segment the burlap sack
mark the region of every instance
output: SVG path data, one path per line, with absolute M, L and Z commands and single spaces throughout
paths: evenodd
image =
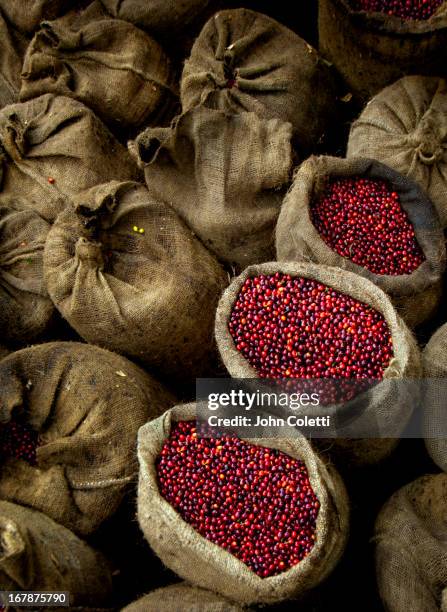
M 139 179 L 138 169 L 123 146 L 117 141 L 102 123 L 89 109 L 79 102 L 66 97 L 48 94 L 26 102 L 8 106 L 0 111 L 0 200 L 18 198 L 51 223 L 66 205 L 66 197 L 70 197 L 101 182 L 114 179 L 129 180 Z
M 76 533 L 85 535 L 91 533 L 107 518 L 115 512 L 137 472 L 136 439 L 138 428 L 173 404 L 172 397 L 160 384 L 126 359 L 97 347 L 76 343 L 61 342 L 38 345 L 11 354 L 0 362 L 0 420 L 3 424 L 20 417 L 39 435 L 36 466 L 31 466 L 28 462 L 10 457 L 2 460 L 0 475 L 0 498 L 37 509 Z
M 172 206 L 204 243 L 221 260 L 241 267 L 271 259 L 274 251 L 274 228 L 288 182 L 292 163 L 291 140 L 291 125 L 276 119 L 265 120 L 252 113 L 233 115 L 200 107 L 187 112 L 174 123 L 171 129 L 150 129 L 143 132 L 131 146 L 131 150 L 144 171 L 148 189 L 154 197 Z
M 45 332 L 52 320 L 54 307 L 48 295 L 43 276 L 43 249 L 50 225 L 32 210 L 18 210 L 13 206 L 4 206 L 0 204 L 0 336 L 2 340 L 21 344 L 31 342 Z
M 370 13 L 352 10 L 349 0 L 319 0 L 319 42 L 320 50 L 326 58 L 332 62 L 344 78 L 350 90 L 359 101 L 366 102 L 381 89 L 407 74 L 439 75 L 443 74 L 447 55 L 447 5 L 443 4 L 434 16 L 425 21 L 406 20 L 380 13 Z
M 309 263 L 289 262 L 272 262 L 247 268 L 240 276 L 236 277 L 222 295 L 216 314 L 215 335 L 221 359 L 229 374 L 234 378 L 260 378 L 256 371 L 236 348 L 228 327 L 233 305 L 245 280 L 250 277 L 280 272 L 294 276 L 314 279 L 371 306 L 383 315 L 389 327 L 393 343 L 394 356 L 383 376 L 383 381 L 347 403 L 330 406 L 311 407 L 312 416 L 330 416 L 333 423 L 353 415 L 350 425 L 340 429 L 340 437 L 330 439 L 329 446 L 326 441 L 314 440 L 324 448 L 328 448 L 329 455 L 353 468 L 376 463 L 387 457 L 397 445 L 399 436 L 405 428 L 418 402 L 418 384 L 404 384 L 421 376 L 420 353 L 415 339 L 403 320 L 398 316 L 395 309 L 384 292 L 367 279 L 342 269 Z M 379 432 L 380 438 L 360 438 L 357 432 Z M 308 415 L 311 409 L 304 409 Z
M 12 591 L 37 591 L 42 592 L 69 591 L 71 606 L 95 607 L 110 603 L 112 592 L 112 580 L 109 566 L 105 558 L 68 530 L 43 514 L 34 510 L 0 500 L 0 537 L 2 544 L 0 552 L 0 589 Z M 13 609 L 23 609 L 19 605 Z
M 315 49 L 289 29 L 267 16 L 245 9 L 221 11 L 209 20 L 196 40 L 189 59 L 185 63 L 181 83 L 181 101 L 184 112 L 202 103 L 211 108 L 237 113 L 248 111 L 254 112 L 261 118 L 278 118 L 292 124 L 299 150 L 313 150 L 318 140 L 323 134 L 334 111 L 336 97 L 330 69 Z
M 189 28 L 206 9 L 211 4 L 215 3 L 215 0 L 183 0 L 179 2 L 175 0 L 100 0 L 108 12 L 115 17 L 128 21 L 152 33 L 173 36 Z
M 233 603 L 217 594 L 191 586 L 184 582 L 176 584 L 156 590 L 125 607 L 121 612 L 159 612 L 162 610 L 164 612 L 241 612 L 242 608 L 237 604 Z
M 68 0 L 0 0 L 0 10 L 10 24 L 20 31 L 26 34 L 31 34 L 39 25 L 41 21 L 56 18 L 62 14 L 72 6 L 72 2 Z
M 446 431 L 446 409 L 445 396 L 441 393 L 445 383 L 441 383 L 442 387 L 438 389 L 435 379 L 447 379 L 447 324 L 443 324 L 433 335 L 422 353 L 424 375 L 427 380 L 425 395 L 423 399 L 424 428 L 425 444 L 432 459 L 443 471 L 447 473 L 447 439 L 440 437 L 440 432 Z
M 22 67 L 23 59 L 27 44 L 26 39 L 11 27 L 7 24 L 0 11 L 0 109 L 17 101 L 20 88 L 20 76 Z
M 71 14 L 54 21 L 44 21 L 29 45 L 23 64 L 20 100 L 26 100 L 47 93 L 67 96 L 86 104 L 106 123 L 116 128 L 136 128 L 148 125 L 160 125 L 177 99 L 176 86 L 170 62 L 160 45 L 145 33 L 131 24 L 121 20 L 104 17 L 89 18 L 88 13 L 82 18 L 74 19 Z
M 227 276 L 216 260 L 190 232 L 172 209 L 161 201 L 150 196 L 146 188 L 141 184 L 112 182 L 92 189 L 79 199 L 76 209 L 66 209 L 57 219 L 48 236 L 44 256 L 45 277 L 49 293 L 55 305 L 76 331 L 87 341 L 135 358 L 167 375 L 190 380 L 206 371 L 215 348 L 213 338 L 213 324 L 215 311 L 220 294 L 228 282 Z
M 447 474 L 424 476 L 397 491 L 384 506 L 376 522 L 375 529 L 375 543 L 376 573 L 379 591 L 386 609 L 390 612 L 445 612 L 447 600 Z
M 446 263 L 446 253 L 443 232 L 434 206 L 425 194 L 415 182 L 378 162 L 362 158 L 343 159 L 323 156 L 317 157 L 313 156 L 302 164 L 295 175 L 293 184 L 283 203 L 276 230 L 276 248 L 278 261 L 305 261 L 334 266 L 354 272 L 372 281 L 389 295 L 399 313 L 410 327 L 414 327 L 432 317 L 438 307 L 442 292 L 442 280 Z M 342 256 L 325 243 L 311 220 L 311 204 L 323 194 L 329 178 L 358 176 L 386 180 L 399 195 L 402 207 L 406 211 L 415 231 L 416 237 L 426 259 L 413 273 L 399 276 L 378 275 Z
M 169 436 L 172 421 L 196 419 L 196 404 L 189 404 L 173 408 L 157 419 L 141 428 L 138 437 L 138 455 L 140 466 L 138 494 L 138 518 L 140 526 L 150 545 L 168 567 L 192 584 L 218 593 L 242 604 L 263 603 L 274 603 L 288 598 L 301 596 L 321 582 L 332 572 L 343 552 L 347 538 L 349 513 L 347 494 L 339 476 L 332 466 L 324 464 L 306 439 L 299 437 L 279 439 L 251 439 L 250 443 L 279 449 L 292 457 L 302 459 L 306 464 L 312 486 L 321 504 L 317 520 L 316 542 L 310 554 L 298 564 L 278 575 L 265 578 L 261 578 L 230 553 L 203 537 L 182 519 L 167 501 L 159 495 L 155 463 L 164 441 Z
M 359 117 L 352 125 L 348 142 L 347 157 L 364 157 L 376 159 L 416 181 L 425 190 L 437 209 L 443 229 L 447 228 L 447 84 L 445 80 L 437 77 L 407 76 L 401 79 L 383 90 L 370 101 Z

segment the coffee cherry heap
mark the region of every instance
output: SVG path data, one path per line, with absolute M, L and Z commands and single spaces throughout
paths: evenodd
M 229 330 L 237 348 L 256 371 L 261 378 L 280 379 L 292 378 L 303 379 L 357 379 L 380 380 L 392 357 L 392 339 L 387 323 L 381 314 L 369 306 L 316 281 L 277 272 L 273 275 L 262 275 L 246 279 L 241 289 L 230 316 Z
M 165 442 L 157 461 L 157 471 L 161 494 L 179 513 L 183 519 L 207 539 L 230 552 L 262 578 L 279 574 L 297 564 L 310 553 L 315 543 L 316 522 L 320 505 L 311 485 L 305 464 L 275 449 L 252 445 L 231 434 L 216 438 L 198 437 L 194 421 L 181 421 L 172 425 L 170 436 Z
M 3 458 L 13 458 L 23 460 L 33 466 L 37 463 L 36 451 L 38 444 L 38 434 L 25 423 L 17 421 L 12 421 L 4 425 L 0 425 L 0 460 Z
M 444 0 L 351 0 L 351 5 L 353 9 L 358 11 L 377 12 L 385 13 L 390 16 L 394 16 L 399 17 L 405 20 L 426 20 L 430 18 L 444 2 Z
M 327 245 L 340 255 L 378 275 L 399 275 L 410 274 L 416 270 L 425 259 L 422 251 L 416 239 L 414 229 L 400 203 L 399 195 L 389 189 L 386 181 L 360 178 L 331 179 L 322 197 L 312 203 L 311 218 L 314 225 Z

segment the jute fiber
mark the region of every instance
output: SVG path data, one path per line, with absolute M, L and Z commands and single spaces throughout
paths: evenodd
M 75 606 L 95 607 L 110 603 L 112 592 L 112 580 L 110 568 L 105 558 L 67 529 L 41 513 L 29 508 L 0 500 L 0 535 L 2 546 L 0 553 L 0 590 L 19 591 L 36 591 L 43 592 L 68 591 L 70 595 L 70 603 Z M 14 609 L 30 610 L 16 605 Z
M 142 133 L 130 147 L 145 175 L 146 183 L 151 194 L 172 207 L 202 241 L 220 260 L 242 268 L 249 264 L 271 259 L 274 251 L 274 228 L 288 183 L 292 164 L 291 125 L 278 119 L 265 120 L 253 113 L 244 112 L 238 115 L 200 107 L 187 112 L 176 120 L 170 129 L 149 129 Z
M 313 407 L 311 416 L 330 416 L 333 423 L 353 415 L 351 425 L 341 428 L 340 436 L 331 440 L 329 455 L 353 466 L 361 466 L 376 463 L 389 455 L 398 443 L 398 438 L 408 422 L 418 401 L 416 385 L 398 384 L 421 376 L 421 362 L 419 349 L 413 335 L 396 311 L 387 295 L 370 281 L 347 270 L 310 263 L 288 262 L 272 262 L 247 268 L 240 276 L 236 277 L 222 295 L 216 314 L 215 335 L 221 359 L 229 374 L 234 378 L 259 378 L 256 371 L 236 348 L 228 326 L 234 304 L 244 283 L 247 278 L 279 272 L 296 277 L 313 279 L 372 307 L 382 314 L 389 328 L 393 344 L 393 358 L 383 374 L 383 381 L 372 387 L 349 402 L 331 406 Z M 363 430 L 369 435 L 371 431 L 377 431 L 387 437 L 373 438 L 358 437 Z M 322 440 L 323 448 L 328 447 L 327 441 Z
M 447 226 L 447 85 L 445 80 L 437 77 L 407 76 L 389 86 L 372 98 L 356 121 L 351 125 L 347 153 L 347 157 L 365 157 L 378 160 L 417 182 L 427 194 L 437 209 L 444 230 Z
M 0 110 L 0 203 L 6 198 L 20 198 L 24 205 L 36 211 L 47 221 L 51 223 L 67 204 L 65 200 L 99 183 L 110 180 L 133 180 L 139 178 L 139 171 L 126 150 L 115 138 L 91 110 L 78 101 L 62 96 L 47 94 L 26 102 L 11 105 Z
M 437 213 L 432 203 L 420 187 L 413 181 L 381 163 L 369 159 L 353 157 L 349 160 L 324 156 L 312 156 L 301 165 L 295 174 L 293 183 L 283 203 L 276 230 L 276 251 L 278 261 L 306 261 L 337 267 L 354 272 L 370 280 L 388 294 L 401 316 L 411 328 L 430 319 L 438 308 L 442 292 L 442 281 L 446 263 L 446 253 L 444 237 Z M 401 205 L 414 229 L 416 237 L 426 260 L 412 273 L 398 276 L 376 274 L 340 255 L 325 243 L 312 221 L 311 214 L 313 204 L 323 195 L 330 179 L 344 177 L 364 177 L 375 180 L 384 180 L 390 185 L 390 190 L 398 193 Z
M 161 200 L 151 196 L 143 184 L 114 181 L 94 188 L 80 198 L 75 207 L 66 209 L 57 219 L 48 236 L 44 257 L 45 278 L 50 296 L 64 318 L 87 341 L 135 358 L 168 376 L 190 380 L 206 371 L 215 352 L 213 329 L 215 311 L 221 292 L 228 283 L 228 277 L 217 261 L 182 222 L 174 211 Z
M 278 449 L 292 457 L 303 461 L 308 469 L 311 485 L 321 505 L 317 520 L 315 545 L 309 555 L 296 565 L 276 576 L 261 578 L 229 552 L 203 537 L 187 523 L 159 493 L 156 469 L 156 461 L 164 442 L 169 436 L 172 422 L 196 419 L 196 404 L 189 404 L 173 408 L 157 419 L 141 428 L 138 437 L 138 455 L 140 466 L 138 494 L 138 518 L 140 526 L 151 547 L 168 567 L 193 585 L 213 591 L 241 604 L 274 603 L 290 598 L 301 596 L 324 580 L 336 566 L 342 554 L 347 540 L 349 515 L 348 499 L 343 482 L 333 467 L 324 463 L 304 437 L 298 436 L 281 439 L 251 439 L 249 443 Z
M 134 482 L 138 471 L 136 455 L 136 441 L 138 428 L 152 418 L 156 417 L 174 403 L 172 397 L 159 383 L 126 359 L 97 347 L 77 343 L 60 342 L 33 346 L 11 354 L 0 362 L 0 422 L 5 423 L 20 417 L 39 435 L 36 466 L 12 457 L 2 460 L 0 475 L 0 498 L 36 509 L 78 534 L 87 535 L 96 530 L 102 522 L 116 511 L 125 493 Z
M 375 543 L 376 574 L 380 596 L 388 612 L 445 612 L 447 600 L 447 474 L 424 476 L 397 491 L 384 506 L 376 522 L 374 539 Z

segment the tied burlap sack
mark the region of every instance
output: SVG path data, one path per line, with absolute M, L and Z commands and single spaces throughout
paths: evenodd
M 189 59 L 185 63 L 181 81 L 181 101 L 184 112 L 203 103 L 210 108 L 226 110 L 235 113 L 250 111 L 255 113 L 261 118 L 278 118 L 292 124 L 299 150 L 312 150 L 326 129 L 329 119 L 334 113 L 336 98 L 330 70 L 314 48 L 289 29 L 267 16 L 245 9 L 221 11 L 210 19 L 196 40 Z
M 447 324 L 443 324 L 433 335 L 422 353 L 422 360 L 426 385 L 426 390 L 423 403 L 424 419 L 424 434 L 426 447 L 432 459 L 443 471 L 447 473 L 447 438 L 440 438 L 441 432 L 446 432 L 446 399 L 444 391 L 447 378 Z M 438 387 L 436 379 L 443 379 Z
M 447 6 L 445 2 L 429 20 L 403 20 L 397 17 L 375 12 L 356 11 L 352 9 L 349 0 L 319 0 L 319 47 L 324 56 L 333 63 L 343 77 L 351 91 L 360 102 L 366 102 L 381 89 L 407 74 L 439 75 L 444 73 L 445 63 L 447 59 Z
M 200 107 L 183 114 L 170 129 L 147 129 L 129 146 L 144 171 L 148 189 L 155 197 L 172 206 L 204 243 L 220 260 L 242 267 L 246 265 L 271 259 L 274 251 L 274 228 L 288 182 L 292 163 L 291 140 L 291 125 L 278 119 L 265 120 L 252 113 L 232 114 Z
M 123 146 L 117 141 L 99 119 L 82 103 L 63 96 L 47 94 L 26 102 L 8 106 L 0 111 L 0 203 L 6 199 L 19 198 L 27 207 L 35 210 L 47 221 L 52 222 L 67 204 L 66 199 L 101 182 L 117 179 L 122 180 L 139 179 L 138 169 Z
M 227 275 L 215 259 L 192 234 L 172 209 L 161 201 L 150 196 L 145 186 L 137 183 L 112 182 L 92 189 L 80 198 L 75 209 L 67 208 L 57 219 L 48 236 L 44 256 L 45 277 L 50 296 L 62 315 L 85 340 L 135 358 L 167 375 L 190 380 L 206 371 L 211 357 L 215 352 L 213 337 L 214 314 L 220 294 L 228 282 Z
M 31 507 L 42 512 L 74 532 L 84 535 L 92 533 L 107 518 L 115 512 L 137 473 L 136 442 L 138 428 L 173 404 L 172 397 L 160 384 L 126 359 L 97 347 L 76 343 L 61 342 L 38 345 L 11 354 L 0 362 L 0 422 L 4 424 L 19 418 L 39 434 L 36 467 L 21 459 L 9 457 L 2 460 L 0 475 L 0 498 Z
M 0 10 L 10 24 L 14 26 L 17 30 L 26 34 L 32 34 L 35 29 L 37 29 L 41 21 L 51 19 L 55 19 L 73 6 L 71 0 L 0 0 Z
M 383 507 L 375 524 L 375 540 L 376 575 L 380 595 L 387 611 L 392 612 L 445 612 L 447 608 L 447 474 L 424 476 L 397 491 Z
M 157 419 L 141 428 L 138 435 L 138 456 L 140 467 L 138 494 L 138 518 L 140 526 L 149 544 L 167 566 L 183 578 L 196 586 L 211 590 L 242 604 L 273 603 L 293 597 L 300 597 L 320 583 L 332 572 L 343 552 L 347 540 L 349 512 L 347 495 L 342 481 L 333 467 L 324 464 L 307 440 L 296 433 L 293 437 L 278 439 L 250 439 L 250 443 L 280 450 L 290 456 L 303 461 L 308 469 L 310 482 L 320 504 L 316 528 L 316 541 L 311 553 L 298 564 L 276 576 L 261 578 L 229 552 L 206 539 L 187 523 L 159 493 L 156 470 L 156 461 L 165 440 L 169 437 L 172 422 L 196 419 L 196 404 L 189 404 L 173 408 Z
M 152 33 L 171 37 L 191 27 L 200 15 L 204 13 L 209 5 L 215 4 L 216 0 L 176 0 L 100 0 L 110 14 L 117 18 L 128 21 Z
M 0 204 L 0 335 L 3 340 L 21 344 L 31 342 L 44 333 L 51 323 L 54 311 L 54 307 L 48 295 L 43 276 L 43 253 L 45 242 L 50 226 L 33 210 L 18 210 L 13 206 L 4 206 Z
M 143 597 L 131 604 L 125 607 L 121 612 L 159 612 L 162 610 L 165 612 L 242 612 L 243 608 L 216 594 L 206 590 L 194 587 L 186 583 L 181 583 L 158 589 Z
M 418 402 L 418 386 L 416 381 L 407 383 L 421 376 L 421 363 L 420 354 L 415 338 L 398 314 L 386 294 L 369 280 L 351 272 L 337 268 L 310 263 L 288 262 L 272 262 L 248 267 L 240 276 L 236 277 L 222 295 L 216 314 L 215 335 L 221 359 L 229 374 L 234 378 L 250 378 L 259 379 L 258 373 L 237 349 L 229 330 L 229 322 L 234 304 L 246 279 L 262 275 L 272 275 L 278 272 L 297 277 L 313 279 L 372 307 L 383 316 L 389 328 L 393 344 L 393 357 L 388 367 L 384 372 L 382 381 L 350 401 L 336 405 L 304 408 L 302 413 L 312 417 L 330 416 L 332 423 L 347 423 L 338 429 L 339 437 L 331 438 L 329 446 L 325 440 L 314 440 L 323 448 L 329 447 L 329 455 L 350 467 L 359 467 L 376 463 L 386 458 L 394 449 Z M 381 437 L 372 437 L 374 431 Z
M 131 24 L 121 20 L 104 17 L 89 18 L 88 11 L 84 17 L 75 19 L 71 14 L 55 21 L 44 21 L 28 47 L 23 66 L 20 99 L 25 100 L 47 93 L 67 96 L 86 104 L 108 125 L 125 129 L 160 124 L 177 99 L 176 86 L 170 62 L 160 45 L 145 33 Z
M 70 595 L 70 609 L 74 606 L 82 606 L 82 609 L 110 604 L 112 592 L 112 580 L 109 566 L 105 558 L 67 529 L 41 513 L 34 510 L 4 501 L 0 501 L 0 538 L 2 545 L 0 551 L 0 589 L 11 591 L 35 591 L 44 592 L 67 591 Z M 15 611 L 23 608 L 15 605 Z
M 437 209 L 443 229 L 447 228 L 447 86 L 446 80 L 435 77 L 409 76 L 401 79 L 383 90 L 370 101 L 359 117 L 352 125 L 348 142 L 347 157 L 364 157 L 378 160 L 417 182 L 425 190 Z
M 389 295 L 399 313 L 411 328 L 431 318 L 438 307 L 442 292 L 442 279 L 446 263 L 446 253 L 443 233 L 436 210 L 427 196 L 415 182 L 380 163 L 369 159 L 359 158 L 343 159 L 324 156 L 318 157 L 312 156 L 302 164 L 295 175 L 293 184 L 283 203 L 276 230 L 276 248 L 278 261 L 307 261 L 342 268 L 356 273 L 374 282 Z M 339 177 L 363 177 L 388 181 L 391 189 L 399 194 L 401 205 L 406 212 L 414 229 L 417 240 L 426 260 L 412 273 L 398 276 L 376 274 L 340 255 L 325 243 L 311 219 L 311 207 L 324 193 L 329 179 Z

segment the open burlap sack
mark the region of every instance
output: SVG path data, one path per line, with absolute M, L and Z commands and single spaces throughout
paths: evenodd
M 64 318 L 87 341 L 135 358 L 167 375 L 190 380 L 206 371 L 211 357 L 215 352 L 213 337 L 214 314 L 220 294 L 228 282 L 228 277 L 216 260 L 192 234 L 173 210 L 162 201 L 150 196 L 142 184 L 112 182 L 93 188 L 79 199 L 76 208 L 68 208 L 58 217 L 47 238 L 44 257 L 45 278 L 50 296 Z
M 133 25 L 124 21 L 95 15 L 92 19 L 87 11 L 82 18 L 71 14 L 54 21 L 43 21 L 29 46 L 23 64 L 20 100 L 26 100 L 47 93 L 67 96 L 86 104 L 108 125 L 125 129 L 160 124 L 172 108 L 177 98 L 174 76 L 170 61 L 161 47 L 156 41 Z
M 0 10 L 9 22 L 18 30 L 26 34 L 30 34 L 37 29 L 41 21 L 51 19 L 55 19 L 73 6 L 71 0 L 0 0 Z
M 94 113 L 81 103 L 66 97 L 47 94 L 26 102 L 7 106 L 0 111 L 0 203 L 6 199 L 19 198 L 27 207 L 35 210 L 47 221 L 52 222 L 67 204 L 66 199 L 101 182 L 115 179 L 132 180 L 140 178 L 138 169 L 123 146 L 116 140 Z
M 348 499 L 343 483 L 335 469 L 321 460 L 307 440 L 297 434 L 290 438 L 250 439 L 250 443 L 278 449 L 292 457 L 303 460 L 308 470 L 311 484 L 320 504 L 316 530 L 316 542 L 311 552 L 301 562 L 280 574 L 266 578 L 261 578 L 229 552 L 206 539 L 180 517 L 174 509 L 159 493 L 155 464 L 164 442 L 170 433 L 172 421 L 196 419 L 196 407 L 194 403 L 175 407 L 157 419 L 141 428 L 138 435 L 138 456 L 140 467 L 138 494 L 138 518 L 140 526 L 150 545 L 167 566 L 192 584 L 218 593 L 242 604 L 273 603 L 293 597 L 300 597 L 323 581 L 332 571 L 341 557 L 347 540 L 349 514 Z
M 0 335 L 3 340 L 22 344 L 31 342 L 45 332 L 52 320 L 54 307 L 48 295 L 43 276 L 43 251 L 50 225 L 33 210 L 18 210 L 12 206 L 3 206 L 0 202 Z
M 126 491 L 134 480 L 137 472 L 136 441 L 138 428 L 174 403 L 171 395 L 155 380 L 126 359 L 99 348 L 78 343 L 59 342 L 33 346 L 11 354 L 0 362 L 0 422 L 4 424 L 19 418 L 39 434 L 36 465 L 11 457 L 2 459 L 0 474 L 0 498 L 31 507 L 42 512 L 74 532 L 85 535 L 93 532 L 102 522 L 116 511 Z
M 447 226 L 447 84 L 445 80 L 437 77 L 407 76 L 387 87 L 370 100 L 358 119 L 351 126 L 347 152 L 347 157 L 364 157 L 378 160 L 419 183 L 426 192 L 436 207 L 444 230 Z
M 204 243 L 220 260 L 243 267 L 249 264 L 271 259 L 274 251 L 274 228 L 288 182 L 292 163 L 291 140 L 291 125 L 278 119 L 265 120 L 252 113 L 232 114 L 200 107 L 184 113 L 169 129 L 147 129 L 129 146 L 145 173 L 146 183 L 151 194 L 172 206 Z
M 324 132 L 334 111 L 336 98 L 330 70 L 317 51 L 292 31 L 265 15 L 245 9 L 220 11 L 209 20 L 196 40 L 189 59 L 185 63 L 181 81 L 181 101 L 184 112 L 203 103 L 210 108 L 225 110 L 234 113 L 249 111 L 256 113 L 260 118 L 278 118 L 292 124 L 299 149 L 312 150 Z
M 206 590 L 194 587 L 184 582 L 176 584 L 156 590 L 125 607 L 121 612 L 160 612 L 161 609 L 165 612 L 178 612 L 181 610 L 184 612 L 242 612 L 242 608 L 237 604 L 233 603 L 219 595 Z
M 354 272 L 372 281 L 389 295 L 399 313 L 409 326 L 413 327 L 431 318 L 438 307 L 442 292 L 442 280 L 446 263 L 446 252 L 443 232 L 435 208 L 427 196 L 415 182 L 384 165 L 371 159 L 359 158 L 343 159 L 324 156 L 312 156 L 301 165 L 295 175 L 293 184 L 283 203 L 276 230 L 276 248 L 278 261 L 309 261 L 320 264 L 334 266 Z M 402 207 L 406 212 L 415 231 L 416 238 L 426 259 L 413 273 L 399 276 L 378 275 L 342 256 L 325 243 L 311 219 L 311 205 L 320 198 L 327 186 L 328 180 L 332 178 L 357 176 L 386 180 L 392 189 L 399 194 Z
M 376 574 L 380 595 L 386 609 L 390 612 L 445 612 L 447 600 L 447 474 L 424 476 L 398 490 L 385 505 L 381 511 L 375 525 L 375 544 Z
M 447 473 L 447 439 L 440 437 L 442 432 L 446 432 L 446 403 L 443 391 L 446 387 L 444 380 L 437 386 L 436 379 L 447 379 L 447 324 L 443 324 L 433 335 L 422 353 L 424 375 L 426 379 L 426 391 L 423 399 L 424 427 L 425 444 L 432 459 L 443 471 Z
M 215 335 L 221 359 L 229 374 L 234 378 L 247 378 L 260 379 L 258 374 L 236 347 L 228 327 L 233 306 L 242 286 L 247 278 L 279 272 L 293 276 L 314 279 L 375 308 L 384 318 L 390 330 L 393 344 L 393 358 L 383 375 L 383 381 L 346 403 L 330 406 L 322 406 L 303 409 L 303 413 L 313 417 L 330 416 L 332 422 L 349 423 L 340 428 L 340 437 L 331 438 L 329 446 L 325 440 L 314 440 L 324 448 L 329 447 L 329 454 L 351 467 L 358 467 L 376 463 L 387 457 L 397 445 L 399 437 L 408 423 L 418 400 L 418 385 L 410 382 L 421 377 L 421 364 L 420 353 L 415 339 L 385 293 L 370 281 L 347 270 L 310 263 L 290 262 L 272 262 L 248 267 L 240 276 L 236 277 L 222 295 L 216 314 Z M 378 432 L 380 438 L 360 437 L 359 432 Z
M 444 73 L 444 68 L 447 57 L 447 5 L 443 4 L 431 18 L 423 21 L 407 20 L 377 12 L 356 11 L 352 9 L 349 0 L 319 0 L 319 47 L 324 56 L 333 63 L 344 78 L 350 90 L 359 101 L 366 102 L 381 89 L 407 74 L 439 75 Z
M 4 501 L 0 501 L 0 537 L 2 544 L 0 552 L 0 589 L 12 591 L 37 591 L 42 592 L 69 591 L 71 606 L 95 607 L 110 603 L 112 592 L 112 580 L 109 566 L 105 558 L 67 529 L 41 513 L 31 509 Z M 23 609 L 19 605 L 13 609 Z

